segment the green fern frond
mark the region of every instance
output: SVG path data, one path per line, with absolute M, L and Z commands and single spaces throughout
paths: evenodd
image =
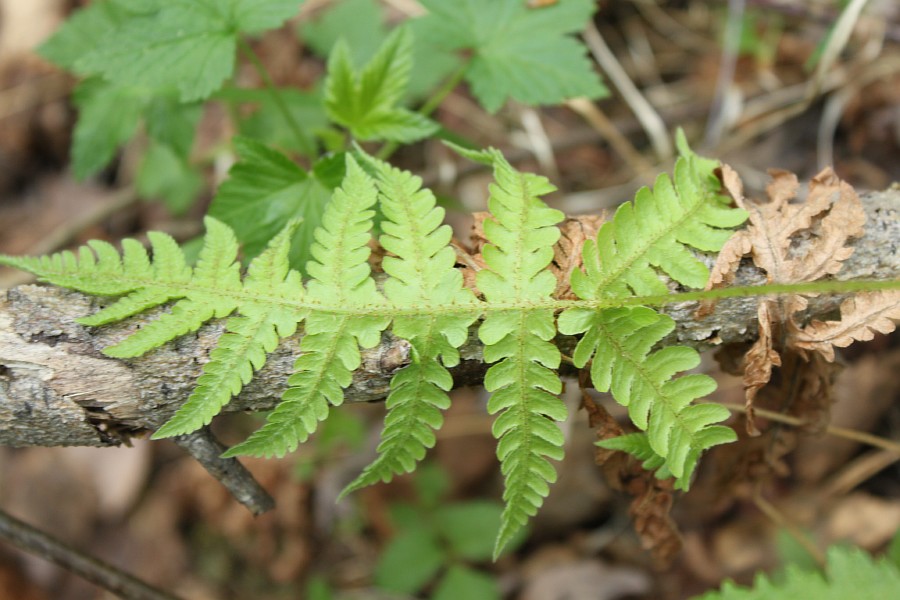
M 307 285 L 306 303 L 315 307 L 305 319 L 305 333 L 300 346 L 301 355 L 297 360 L 281 402 L 269 416 L 265 425 L 244 442 L 230 449 L 225 455 L 282 456 L 294 449 L 314 432 L 319 422 L 327 417 L 330 405 L 339 406 L 344 400 L 343 389 L 351 384 L 353 371 L 361 364 L 360 347 L 374 347 L 390 321 L 388 317 L 367 315 L 365 310 L 383 305 L 383 299 L 377 291 L 367 260 L 370 252 L 367 244 L 370 239 L 377 193 L 374 182 L 348 154 L 346 178 L 326 208 L 321 225 L 314 233 L 316 241 L 310 250 L 314 259 L 307 264 L 307 271 L 312 278 Z
M 251 380 L 253 373 L 263 367 L 269 354 L 276 348 L 280 338 L 292 335 L 306 312 L 297 308 L 296 301 L 302 298 L 304 290 L 298 272 L 289 270 L 289 254 L 292 237 L 299 223 L 295 220 L 271 241 L 267 249 L 250 263 L 247 275 L 243 283 L 246 292 L 265 299 L 245 301 L 239 308 L 241 315 L 229 318 L 226 324 L 226 332 L 220 337 L 217 347 L 212 351 L 194 390 L 186 402 L 170 420 L 153 435 L 154 439 L 189 433 L 208 424 L 217 413 Z
M 561 234 L 555 225 L 563 219 L 563 213 L 546 206 L 538 197 L 556 190 L 544 177 L 516 172 L 496 150 L 483 155 L 492 158 L 495 180 L 490 189 L 489 208 L 493 216 L 484 222 L 485 235 L 490 243 L 483 248 L 483 256 L 488 268 L 477 272 L 477 284 L 489 303 L 512 303 L 523 308 L 489 313 L 479 329 L 479 336 L 485 345 L 484 360 L 494 364 L 485 375 L 485 388 L 492 393 L 487 408 L 491 414 L 500 413 L 494 422 L 493 433 L 499 439 L 497 452 L 505 482 L 504 499 L 506 503 L 495 548 L 495 558 L 515 534 L 539 508 L 556 478 L 556 471 L 547 458 L 561 460 L 564 438 L 555 421 L 564 421 L 567 415 L 565 404 L 555 395 L 561 392 L 561 383 L 554 371 L 560 364 L 560 352 L 551 342 L 556 333 L 552 309 L 527 309 L 528 303 L 551 299 L 557 280 L 547 269 L 553 257 L 553 246 Z
M 617 401 L 628 408 L 630 418 L 639 429 L 647 431 L 649 445 L 655 453 L 664 459 L 667 470 L 687 484 L 693 461 L 689 459 L 709 447 L 737 439 L 730 428 L 713 425 L 728 418 L 730 412 L 723 406 L 712 404 L 692 405 L 693 401 L 714 391 L 716 386 L 714 379 L 702 374 L 692 374 L 673 379 L 676 373 L 694 368 L 700 363 L 699 355 L 693 348 L 672 346 L 650 353 L 651 348 L 673 330 L 675 325 L 671 318 L 644 307 L 622 307 L 597 311 L 571 310 L 560 315 L 558 324 L 561 332 L 569 334 L 584 333 L 573 355 L 573 363 L 582 368 L 592 357 L 591 376 L 595 388 L 602 392 L 611 391 Z
M 394 475 L 412 471 L 435 441 L 433 430 L 441 427 L 443 419 L 440 411 L 450 406 L 448 392 L 454 382 L 447 368 L 459 364 L 458 347 L 466 340 L 469 326 L 478 318 L 480 311 L 472 292 L 464 287 L 461 273 L 455 267 L 455 253 L 449 245 L 452 234 L 450 226 L 443 224 L 444 210 L 438 207 L 432 191 L 421 188 L 421 179 L 407 172 L 396 169 L 383 162 L 367 158 L 376 172 L 380 206 L 383 214 L 381 246 L 393 254 L 385 256 L 382 265 L 389 277 L 384 284 L 385 295 L 395 306 L 420 308 L 424 315 L 402 315 L 394 319 L 392 330 L 395 335 L 410 342 L 412 362 L 391 379 L 391 392 L 386 401 L 388 412 L 376 461 L 367 467 L 360 476 L 345 489 L 344 493 L 381 481 L 390 481 Z M 460 309 L 458 313 L 447 313 L 448 308 Z

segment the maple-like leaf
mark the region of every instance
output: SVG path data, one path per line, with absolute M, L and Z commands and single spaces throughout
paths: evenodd
M 91 39 L 90 48 L 74 62 L 74 71 L 84 74 L 100 74 L 111 83 L 154 88 L 177 88 L 182 102 L 204 99 L 219 88 L 234 69 L 238 33 L 255 34 L 278 26 L 298 11 L 301 0 L 223 0 L 218 2 L 187 0 L 169 0 L 163 3 L 146 3 L 147 10 L 129 16 L 113 28 L 106 26 L 106 34 Z M 52 46 L 44 51 L 55 55 L 61 53 L 63 48 Z M 103 30 L 95 26 L 91 31 Z
M 441 0 L 423 0 L 422 4 L 428 11 L 427 15 L 413 22 L 414 32 L 440 51 L 462 51 L 472 56 L 464 74 L 474 95 L 489 112 L 496 112 L 509 97 L 528 105 L 555 104 L 567 98 L 582 96 L 596 98 L 609 94 L 593 69 L 584 46 L 571 35 L 580 31 L 597 8 L 593 0 L 567 0 L 537 9 L 528 7 L 522 0 L 460 0 L 456 2 Z

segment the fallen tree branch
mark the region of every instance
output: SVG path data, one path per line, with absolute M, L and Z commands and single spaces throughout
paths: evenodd
M 75 323 L 76 318 L 94 312 L 104 301 L 52 287 L 27 285 L 8 290 L 0 303 L 0 444 L 14 446 L 45 446 L 72 445 L 105 446 L 121 444 L 133 436 L 160 427 L 188 397 L 222 329 L 222 322 L 212 323 L 145 356 L 130 360 L 109 359 L 101 354 L 101 349 L 118 341 L 157 315 L 161 308 L 120 324 L 91 329 Z M 867 235 L 855 242 L 855 252 L 844 264 L 840 279 L 900 279 L 900 189 L 866 194 L 863 199 L 868 214 Z M 711 315 L 697 320 L 695 302 L 664 306 L 664 311 L 675 319 L 677 328 L 666 342 L 689 345 L 702 350 L 755 337 L 756 298 L 738 298 L 720 301 Z M 381 345 L 364 353 L 363 363 L 346 395 L 349 402 L 377 401 L 386 397 L 391 376 L 410 360 L 407 343 L 385 334 Z M 272 409 L 285 386 L 301 338 L 299 334 L 283 342 L 256 377 L 226 409 L 230 411 L 256 411 Z M 453 372 L 456 386 L 480 383 L 487 366 L 480 360 L 481 348 L 474 333 L 461 351 L 464 360 Z M 809 315 L 821 317 L 836 309 L 842 297 L 821 296 L 810 301 Z M 734 284 L 751 285 L 764 283 L 765 277 L 748 260 L 743 263 Z M 560 336 L 558 343 L 564 354 L 568 354 L 574 340 Z

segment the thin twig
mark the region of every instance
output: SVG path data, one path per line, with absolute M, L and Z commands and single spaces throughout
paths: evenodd
M 196 460 L 231 493 L 231 495 L 255 515 L 259 515 L 272 509 L 275 505 L 274 501 L 239 461 L 233 458 L 222 458 L 222 454 L 228 449 L 213 436 L 208 426 L 192 433 L 175 437 L 174 442 L 187 452 Z
M 645 98 L 630 79 L 627 74 L 603 39 L 599 31 L 593 23 L 589 22 L 583 34 L 585 42 L 594 57 L 600 65 L 604 73 L 612 81 L 640 122 L 650 139 L 656 153 L 660 159 L 665 159 L 671 156 L 674 151 L 664 122 L 658 113 Z
M 589 99 L 582 97 L 572 99 L 566 102 L 567 106 L 587 121 L 613 148 L 625 161 L 635 173 L 642 173 L 652 169 L 653 165 L 641 155 L 626 136 L 622 134 L 601 109 Z
M 777 525 L 787 531 L 816 561 L 820 568 L 826 567 L 826 558 L 823 552 L 789 519 L 774 505 L 763 497 L 758 484 L 753 496 L 753 500 L 758 509 Z
M 131 575 L 105 562 L 85 554 L 0 510 L 0 537 L 14 546 L 43 558 L 73 573 L 126 600 L 179 600 L 176 596 L 155 588 Z
M 537 110 L 524 106 L 519 113 L 519 119 L 522 124 L 526 140 L 524 145 L 532 151 L 544 173 L 553 180 L 559 180 L 559 171 L 556 158 L 550 141 Z
M 848 42 L 854 28 L 863 9 L 869 0 L 852 0 L 843 11 L 831 30 L 829 38 L 821 54 L 813 77 L 809 84 L 806 96 L 807 104 L 820 94 L 823 83 L 827 74 Z
M 900 460 L 900 455 L 890 450 L 882 450 L 875 452 L 871 452 L 859 457 L 842 467 L 840 471 L 830 478 L 823 488 L 822 497 L 835 497 L 847 494 L 861 483 L 866 481 L 879 472 Z
M 713 100 L 711 105 L 704 138 L 704 147 L 710 149 L 715 148 L 718 144 L 727 125 L 726 120 L 726 100 L 730 89 L 733 84 L 739 50 L 745 10 L 745 0 L 728 0 L 728 12 L 723 47 Z
M 825 429 L 825 433 L 846 439 L 860 442 L 871 446 L 880 448 L 900 455 L 900 444 L 887 439 L 857 430 L 828 425 Z M 754 411 L 757 416 L 781 423 L 796 426 L 808 425 L 803 419 L 765 409 L 755 408 Z M 725 407 L 734 412 L 746 413 L 746 409 L 744 405 L 731 403 L 722 403 Z

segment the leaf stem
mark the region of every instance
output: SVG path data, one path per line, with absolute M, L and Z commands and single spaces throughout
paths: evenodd
M 617 298 L 609 305 L 636 305 L 655 306 L 686 302 L 693 302 L 709 300 L 717 300 L 736 297 L 754 297 L 787 294 L 835 294 L 872 291 L 900 290 L 900 280 L 820 280 L 801 283 L 773 283 L 757 285 L 740 286 L 685 292 L 675 292 L 663 295 L 645 296 L 635 296 L 627 298 Z
M 459 68 L 444 81 L 441 85 L 425 102 L 417 112 L 423 116 L 429 116 L 453 90 L 463 79 L 468 68 L 469 61 L 465 61 Z M 376 154 L 377 159 L 386 160 L 399 148 L 399 142 L 392 141 L 386 143 Z
M 266 88 L 275 102 L 276 106 L 283 116 L 293 134 L 302 147 L 306 144 L 302 129 L 299 124 L 291 113 L 284 99 L 274 83 L 265 66 L 244 37 L 238 37 L 239 45 L 242 52 L 251 63 L 263 81 Z

